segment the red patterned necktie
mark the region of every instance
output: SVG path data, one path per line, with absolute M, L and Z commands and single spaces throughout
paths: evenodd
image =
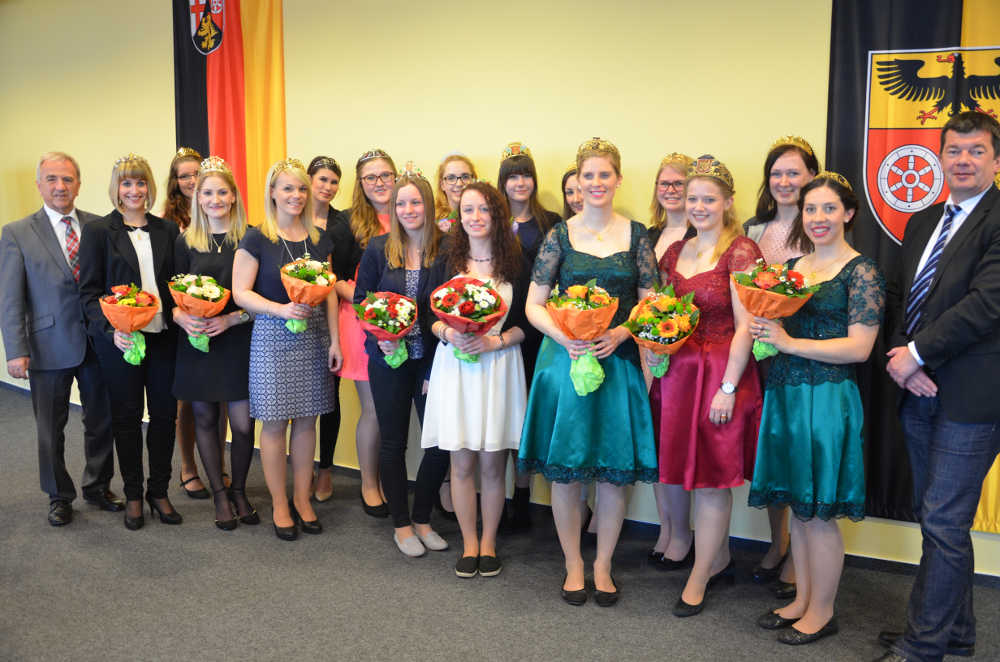
M 69 263 L 74 277 L 78 283 L 80 271 L 78 255 L 79 243 L 79 239 L 77 234 L 73 227 L 71 217 L 66 216 L 62 218 L 62 222 L 66 225 L 65 240 Z

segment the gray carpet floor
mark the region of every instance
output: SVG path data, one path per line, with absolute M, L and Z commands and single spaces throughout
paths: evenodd
M 316 509 L 327 531 L 290 543 L 277 540 L 271 531 L 269 499 L 257 459 L 251 471 L 247 492 L 262 514 L 263 524 L 226 533 L 214 528 L 212 502 L 188 500 L 174 483 L 170 496 L 185 519 L 180 527 L 150 521 L 138 533 L 125 530 L 120 514 L 103 513 L 77 499 L 73 524 L 57 529 L 46 524 L 47 498 L 38 489 L 35 439 L 29 396 L 9 388 L 0 388 L 0 426 L 3 452 L 0 486 L 0 659 L 98 661 L 173 660 L 495 660 L 870 660 L 883 652 L 875 641 L 878 630 L 903 623 L 905 601 L 912 582 L 912 567 L 849 559 L 837 601 L 841 633 L 809 646 L 794 649 L 775 642 L 775 635 L 755 627 L 755 617 L 776 604 L 766 588 L 751 583 L 749 573 L 762 548 L 758 543 L 733 542 L 739 570 L 737 585 L 712 592 L 701 616 L 681 620 L 669 613 L 685 581 L 685 572 L 659 573 L 644 561 L 656 530 L 646 525 L 626 525 L 614 562 L 623 597 L 615 608 L 572 607 L 560 601 L 561 557 L 549 510 L 538 506 L 532 532 L 502 537 L 499 549 L 505 566 L 498 578 L 461 580 L 453 574 L 456 551 L 429 553 L 420 559 L 406 559 L 394 547 L 390 522 L 367 517 L 358 505 L 359 481 L 347 470 L 335 476 L 335 498 Z M 1000 591 L 995 580 L 978 580 L 975 601 L 979 624 L 978 659 L 997 659 L 1000 648 Z M 71 413 L 67 459 L 75 481 L 82 472 L 82 429 L 78 411 Z M 435 519 L 435 526 L 455 548 L 461 546 L 457 524 Z M 593 558 L 593 541 L 585 542 L 585 558 Z M 118 477 L 111 487 L 122 493 Z

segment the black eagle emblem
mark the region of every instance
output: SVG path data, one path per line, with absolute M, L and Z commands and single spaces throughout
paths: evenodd
M 894 96 L 907 101 L 937 101 L 929 111 L 921 111 L 917 117 L 923 125 L 927 119 L 937 119 L 937 114 L 948 108 L 948 115 L 952 116 L 962 111 L 963 106 L 969 110 L 982 112 L 996 118 L 995 111 L 983 108 L 978 100 L 1000 99 L 1000 74 L 966 76 L 964 63 L 961 53 L 954 53 L 945 57 L 937 56 L 938 62 L 951 62 L 952 74 L 938 77 L 922 77 L 917 74 L 926 62 L 918 59 L 897 59 L 880 62 L 876 64 L 878 80 L 885 90 Z M 1000 56 L 994 59 L 1000 72 Z

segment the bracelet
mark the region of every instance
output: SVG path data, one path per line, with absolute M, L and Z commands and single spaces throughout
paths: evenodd
M 497 335 L 500 341 L 500 349 L 502 349 L 506 347 L 506 345 L 505 340 L 503 336 L 503 332 Z

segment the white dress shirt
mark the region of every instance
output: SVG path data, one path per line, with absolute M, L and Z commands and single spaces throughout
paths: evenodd
M 163 319 L 163 308 L 160 299 L 155 274 L 153 253 L 149 233 L 143 230 L 134 230 L 127 233 L 129 238 L 135 249 L 139 264 L 141 280 L 141 289 L 156 296 L 158 312 L 153 318 L 141 331 L 156 333 L 163 331 L 166 326 Z
M 65 216 L 71 218 L 71 224 L 79 240 L 81 236 L 81 226 L 77 216 L 75 208 L 66 214 L 62 214 L 50 208 L 46 205 L 42 206 L 49 219 L 59 243 L 64 256 L 69 264 L 69 256 L 66 244 L 66 227 L 62 220 Z

